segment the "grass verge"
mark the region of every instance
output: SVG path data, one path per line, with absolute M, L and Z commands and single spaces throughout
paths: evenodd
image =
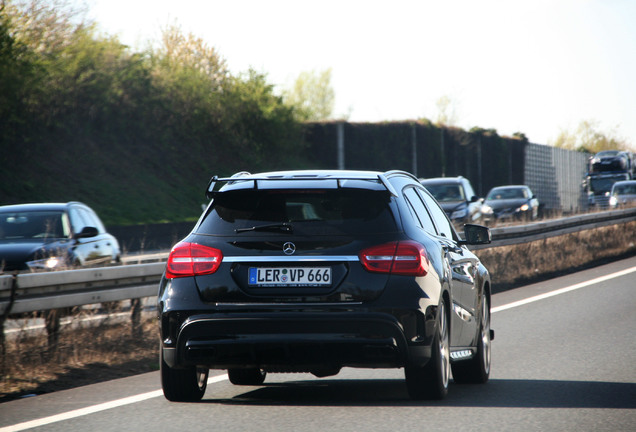
M 159 370 L 158 355 L 158 324 L 156 318 L 148 317 L 142 321 L 140 336 L 133 336 L 131 321 L 120 323 L 103 322 L 98 325 L 92 324 L 83 328 L 76 325 L 69 325 L 62 329 L 55 350 L 48 350 L 47 334 L 43 331 L 34 335 L 30 332 L 24 331 L 6 341 L 4 355 L 0 355 L 0 402 L 68 389 L 88 384 Z M 79 315 L 73 318 L 73 324 L 80 323 L 85 316 Z
M 590 267 L 599 265 L 636 254 L 636 221 L 630 223 L 599 228 L 517 245 L 495 247 L 477 251 L 478 255 L 491 274 L 493 292 L 499 292 L 529 283 L 536 282 L 575 272 Z

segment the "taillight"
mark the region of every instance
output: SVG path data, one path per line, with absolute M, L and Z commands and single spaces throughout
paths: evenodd
M 371 247 L 363 250 L 359 256 L 361 262 L 367 271 L 373 272 L 415 276 L 423 276 L 427 275 L 429 262 L 427 256 L 426 251 L 422 245 L 413 241 L 398 241 Z
M 166 278 L 172 278 L 193 276 L 209 274 L 216 272 L 222 262 L 223 256 L 221 251 L 217 249 L 194 243 L 184 242 L 180 242 L 174 246 L 170 253 L 166 267 Z

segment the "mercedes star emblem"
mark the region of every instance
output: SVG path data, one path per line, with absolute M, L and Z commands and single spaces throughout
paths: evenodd
M 289 255 L 291 255 L 295 253 L 296 249 L 296 247 L 294 243 L 290 242 L 287 242 L 283 244 L 283 250 L 284 254 Z

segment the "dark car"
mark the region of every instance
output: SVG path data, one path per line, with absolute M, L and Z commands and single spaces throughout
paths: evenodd
M 538 200 L 529 187 L 524 185 L 510 185 L 492 188 L 487 195 L 482 208 L 482 212 L 485 221 L 502 220 L 534 220 L 538 218 L 540 205 Z
M 448 215 L 451 221 L 460 223 L 469 222 L 479 222 L 482 216 L 481 211 L 482 200 L 477 197 L 469 180 L 461 176 L 457 177 L 447 177 L 420 179 L 421 184 L 433 195 Z
M 102 264 L 119 261 L 120 251 L 118 242 L 113 236 L 107 233 L 100 219 L 90 207 L 78 202 L 52 203 L 24 204 L 0 206 L 0 272 L 32 270 L 31 271 L 68 269 L 72 267 Z
M 308 372 L 320 377 L 336 375 L 342 367 L 377 368 L 404 368 L 408 391 L 412 398 L 442 398 L 447 394 L 451 368 L 455 382 L 487 382 L 490 370 L 491 332 L 490 325 L 490 277 L 488 271 L 465 245 L 489 243 L 491 234 L 486 226 L 466 225 L 466 241 L 461 241 L 442 209 L 414 176 L 397 170 L 384 173 L 359 171 L 289 171 L 254 174 L 241 173 L 230 178 L 212 179 L 207 191 L 212 200 L 190 234 L 172 248 L 159 288 L 158 301 L 161 346 L 160 357 L 162 387 L 166 399 L 173 401 L 196 401 L 204 396 L 209 369 L 226 369 L 233 385 L 261 385 L 270 372 Z
M 634 157 L 631 152 L 614 150 L 609 150 L 596 153 L 589 161 L 589 173 L 608 172 L 618 171 L 623 172 L 634 173 Z

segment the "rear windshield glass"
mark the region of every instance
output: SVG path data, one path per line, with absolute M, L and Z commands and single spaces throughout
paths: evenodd
M 294 234 L 306 235 L 371 234 L 396 231 L 396 224 L 390 208 L 390 196 L 388 192 L 357 189 L 312 189 L 308 190 L 253 190 L 231 191 L 219 194 L 214 200 L 213 206 L 199 227 L 198 232 L 203 234 L 224 235 L 235 235 L 238 228 L 241 236 L 255 233 L 259 235 L 268 234 L 279 235 L 287 232 L 285 226 L 281 229 L 262 227 L 266 225 L 289 224 Z M 241 230 L 252 227 L 266 228 L 253 231 Z

